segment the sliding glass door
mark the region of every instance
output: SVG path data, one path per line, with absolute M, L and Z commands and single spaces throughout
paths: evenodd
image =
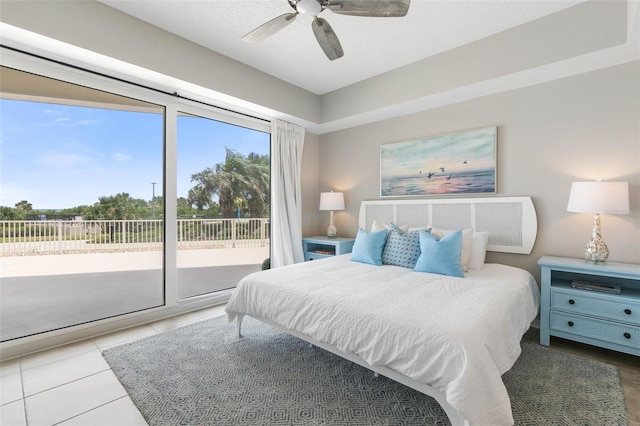
M 161 213 L 153 197 L 154 182 L 163 182 L 164 106 L 13 69 L 2 67 L 0 110 L 1 157 L 0 218 L 0 341 L 6 341 L 160 306 L 165 303 L 163 274 L 164 234 Z
M 269 258 L 270 212 L 270 134 L 260 130 L 217 120 L 215 115 L 195 107 L 185 107 L 177 118 L 177 189 L 178 193 L 177 218 L 177 292 L 179 300 L 233 288 L 242 277 L 261 268 L 264 261 Z

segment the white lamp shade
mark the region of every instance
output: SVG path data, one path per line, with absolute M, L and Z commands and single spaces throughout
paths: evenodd
M 602 214 L 615 214 L 622 215 L 629 214 L 629 191 L 627 182 L 606 182 L 597 181 L 593 182 L 573 182 L 570 193 L 567 209 L 568 212 Z
M 339 210 L 345 210 L 344 197 L 342 192 L 323 192 L 321 193 L 319 210 L 332 210 L 330 211 Z

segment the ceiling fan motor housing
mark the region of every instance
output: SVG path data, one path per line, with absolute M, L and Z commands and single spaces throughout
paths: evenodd
M 299 0 L 296 6 L 296 9 L 300 14 L 314 16 L 322 11 L 322 6 L 318 1 L 314 0 Z

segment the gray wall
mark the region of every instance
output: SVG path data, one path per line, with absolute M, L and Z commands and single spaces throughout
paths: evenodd
M 577 56 L 624 44 L 627 36 L 627 2 L 587 1 L 570 8 L 424 59 L 323 95 L 321 115 L 323 122 L 328 122 L 357 114 L 438 94 L 454 89 L 536 68 Z
M 354 236 L 358 227 L 358 211 L 361 200 L 379 199 L 379 145 L 387 143 L 494 125 L 498 125 L 498 196 L 532 196 L 537 212 L 539 229 L 534 251 L 529 255 L 489 253 L 487 261 L 505 263 L 525 268 L 539 278 L 537 260 L 545 254 L 581 258 L 583 247 L 590 235 L 592 215 L 568 213 L 566 207 L 572 181 L 601 179 L 628 181 L 630 185 L 631 216 L 602 216 L 602 235 L 609 247 L 611 261 L 640 263 L 640 61 L 622 65 L 410 115 L 322 135 L 319 142 L 319 178 L 321 191 L 332 189 L 345 191 L 346 210 L 334 215 L 340 236 Z M 323 235 L 328 217 L 321 216 L 317 232 Z

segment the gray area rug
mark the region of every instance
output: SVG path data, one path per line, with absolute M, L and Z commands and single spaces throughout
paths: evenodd
M 235 338 L 235 324 L 227 324 L 226 317 L 218 317 L 103 351 L 103 355 L 150 426 L 206 425 L 449 425 L 444 412 L 432 398 L 383 377 L 375 378 L 371 371 L 247 317 L 243 323 L 243 339 Z M 503 378 L 510 395 L 515 420 L 517 425 L 627 425 L 627 417 L 617 367 L 562 353 L 525 341 L 522 354 L 516 364 Z

